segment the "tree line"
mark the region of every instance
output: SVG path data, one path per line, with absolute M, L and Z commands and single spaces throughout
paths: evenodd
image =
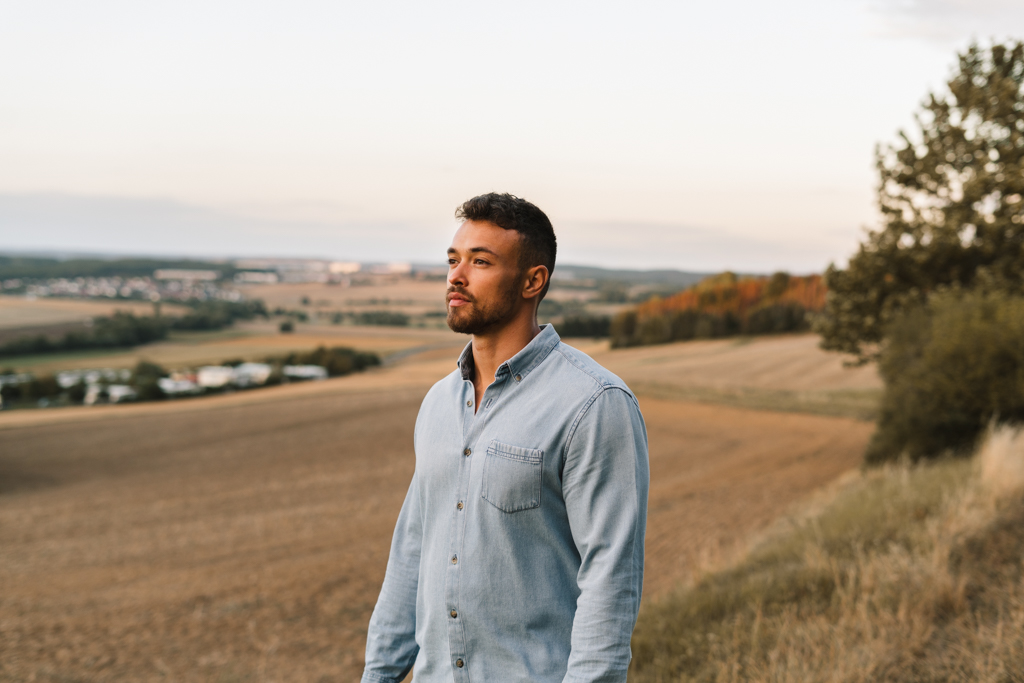
M 110 316 L 100 316 L 93 318 L 91 325 L 86 329 L 68 331 L 62 336 L 55 338 L 42 334 L 17 338 L 0 345 L 0 358 L 19 356 L 94 349 L 119 348 L 129 348 L 165 339 L 171 330 L 195 331 L 200 330 L 217 330 L 230 326 L 237 320 L 249 320 L 258 316 L 267 317 L 267 312 L 262 301 L 258 300 L 236 302 L 218 301 L 192 302 L 190 311 L 179 317 L 166 317 L 155 314 L 151 316 L 137 316 L 132 313 L 119 311 Z
M 781 271 L 769 277 L 740 277 L 728 271 L 708 278 L 688 289 L 666 298 L 655 297 L 634 308 L 621 312 L 612 319 L 610 325 L 611 346 L 615 348 L 697 339 L 717 338 L 745 334 L 758 335 L 809 330 L 810 315 L 824 307 L 826 288 L 819 275 L 799 277 Z

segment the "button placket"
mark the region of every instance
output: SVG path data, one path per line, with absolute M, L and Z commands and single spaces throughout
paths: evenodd
M 468 670 L 464 667 L 467 660 L 466 639 L 460 607 L 461 561 L 463 555 L 467 515 L 464 511 L 466 502 L 469 498 L 474 445 L 482 423 L 474 418 L 474 390 L 471 382 L 466 382 L 462 399 L 466 406 L 462 423 L 463 449 L 457 456 L 459 463 L 456 502 L 452 510 L 449 553 L 445 581 L 445 599 L 449 613 L 448 630 L 450 653 L 455 680 L 461 683 L 468 680 Z

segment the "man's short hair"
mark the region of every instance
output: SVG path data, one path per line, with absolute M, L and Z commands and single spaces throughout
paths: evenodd
M 467 200 L 456 211 L 456 218 L 490 223 L 507 230 L 513 230 L 519 233 L 521 237 L 520 244 L 519 265 L 522 270 L 538 265 L 546 265 L 550 278 L 539 296 L 541 300 L 546 294 L 555 265 L 557 245 L 555 234 L 550 220 L 537 206 L 525 200 L 506 193 L 487 193 Z

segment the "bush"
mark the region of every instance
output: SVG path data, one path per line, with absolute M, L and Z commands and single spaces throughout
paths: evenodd
M 380 358 L 374 353 L 357 351 L 347 347 L 334 347 L 329 349 L 322 346 L 308 352 L 294 352 L 282 357 L 267 358 L 267 362 L 273 365 L 276 370 L 284 365 L 318 365 L 324 367 L 327 371 L 329 376 L 340 376 L 363 370 L 368 367 L 380 365 Z
M 755 334 L 792 330 L 778 328 L 770 314 L 762 317 L 773 324 L 757 323 L 754 328 L 734 313 L 715 314 L 690 309 L 640 316 L 633 310 L 622 311 L 611 320 L 610 327 L 611 347 L 615 348 L 700 339 L 710 339 L 732 336 L 747 332 Z M 778 304 L 766 308 L 788 308 L 788 304 Z M 804 309 L 796 305 L 801 313 Z
M 294 331 L 294 324 L 291 320 L 287 320 L 279 323 L 279 331 L 282 333 L 290 333 Z
M 607 316 L 567 315 L 562 322 L 555 326 L 560 335 L 564 337 L 578 337 L 603 338 L 609 336 L 610 325 L 611 319 Z
M 356 314 L 354 317 L 357 324 L 366 325 L 393 326 L 408 326 L 409 322 L 409 316 L 403 313 L 384 310 L 378 310 L 374 311 L 367 311 Z
M 267 317 L 267 311 L 263 302 L 259 300 L 240 302 L 214 300 L 192 303 L 192 311 L 179 318 L 175 319 L 172 324 L 174 329 L 191 331 L 218 330 L 233 325 L 235 320 L 250 320 L 258 316 Z
M 169 375 L 160 365 L 145 361 L 140 361 L 134 370 L 132 382 L 138 394 L 138 399 L 143 401 L 158 400 L 165 398 L 165 394 L 158 384 L 159 379 Z
M 904 455 L 913 460 L 935 457 L 948 452 L 967 453 L 989 421 L 1016 422 L 1024 420 L 1024 299 L 1001 294 L 970 293 L 935 295 L 927 306 L 904 311 L 888 327 L 878 366 L 885 384 L 877 429 L 866 454 L 868 464 L 894 460 Z
M 749 314 L 743 326 L 744 333 L 752 335 L 780 333 L 805 330 L 809 327 L 806 310 L 803 306 L 793 302 L 772 304 L 756 309 Z M 774 275 L 772 282 L 776 279 Z

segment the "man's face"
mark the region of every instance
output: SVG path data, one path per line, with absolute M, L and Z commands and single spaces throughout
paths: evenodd
M 499 327 L 511 318 L 521 300 L 522 272 L 518 264 L 520 234 L 513 230 L 506 230 L 487 222 L 465 221 L 455 234 L 452 245 L 448 250 L 449 266 L 447 296 L 447 323 L 453 331 L 466 334 L 479 334 Z

